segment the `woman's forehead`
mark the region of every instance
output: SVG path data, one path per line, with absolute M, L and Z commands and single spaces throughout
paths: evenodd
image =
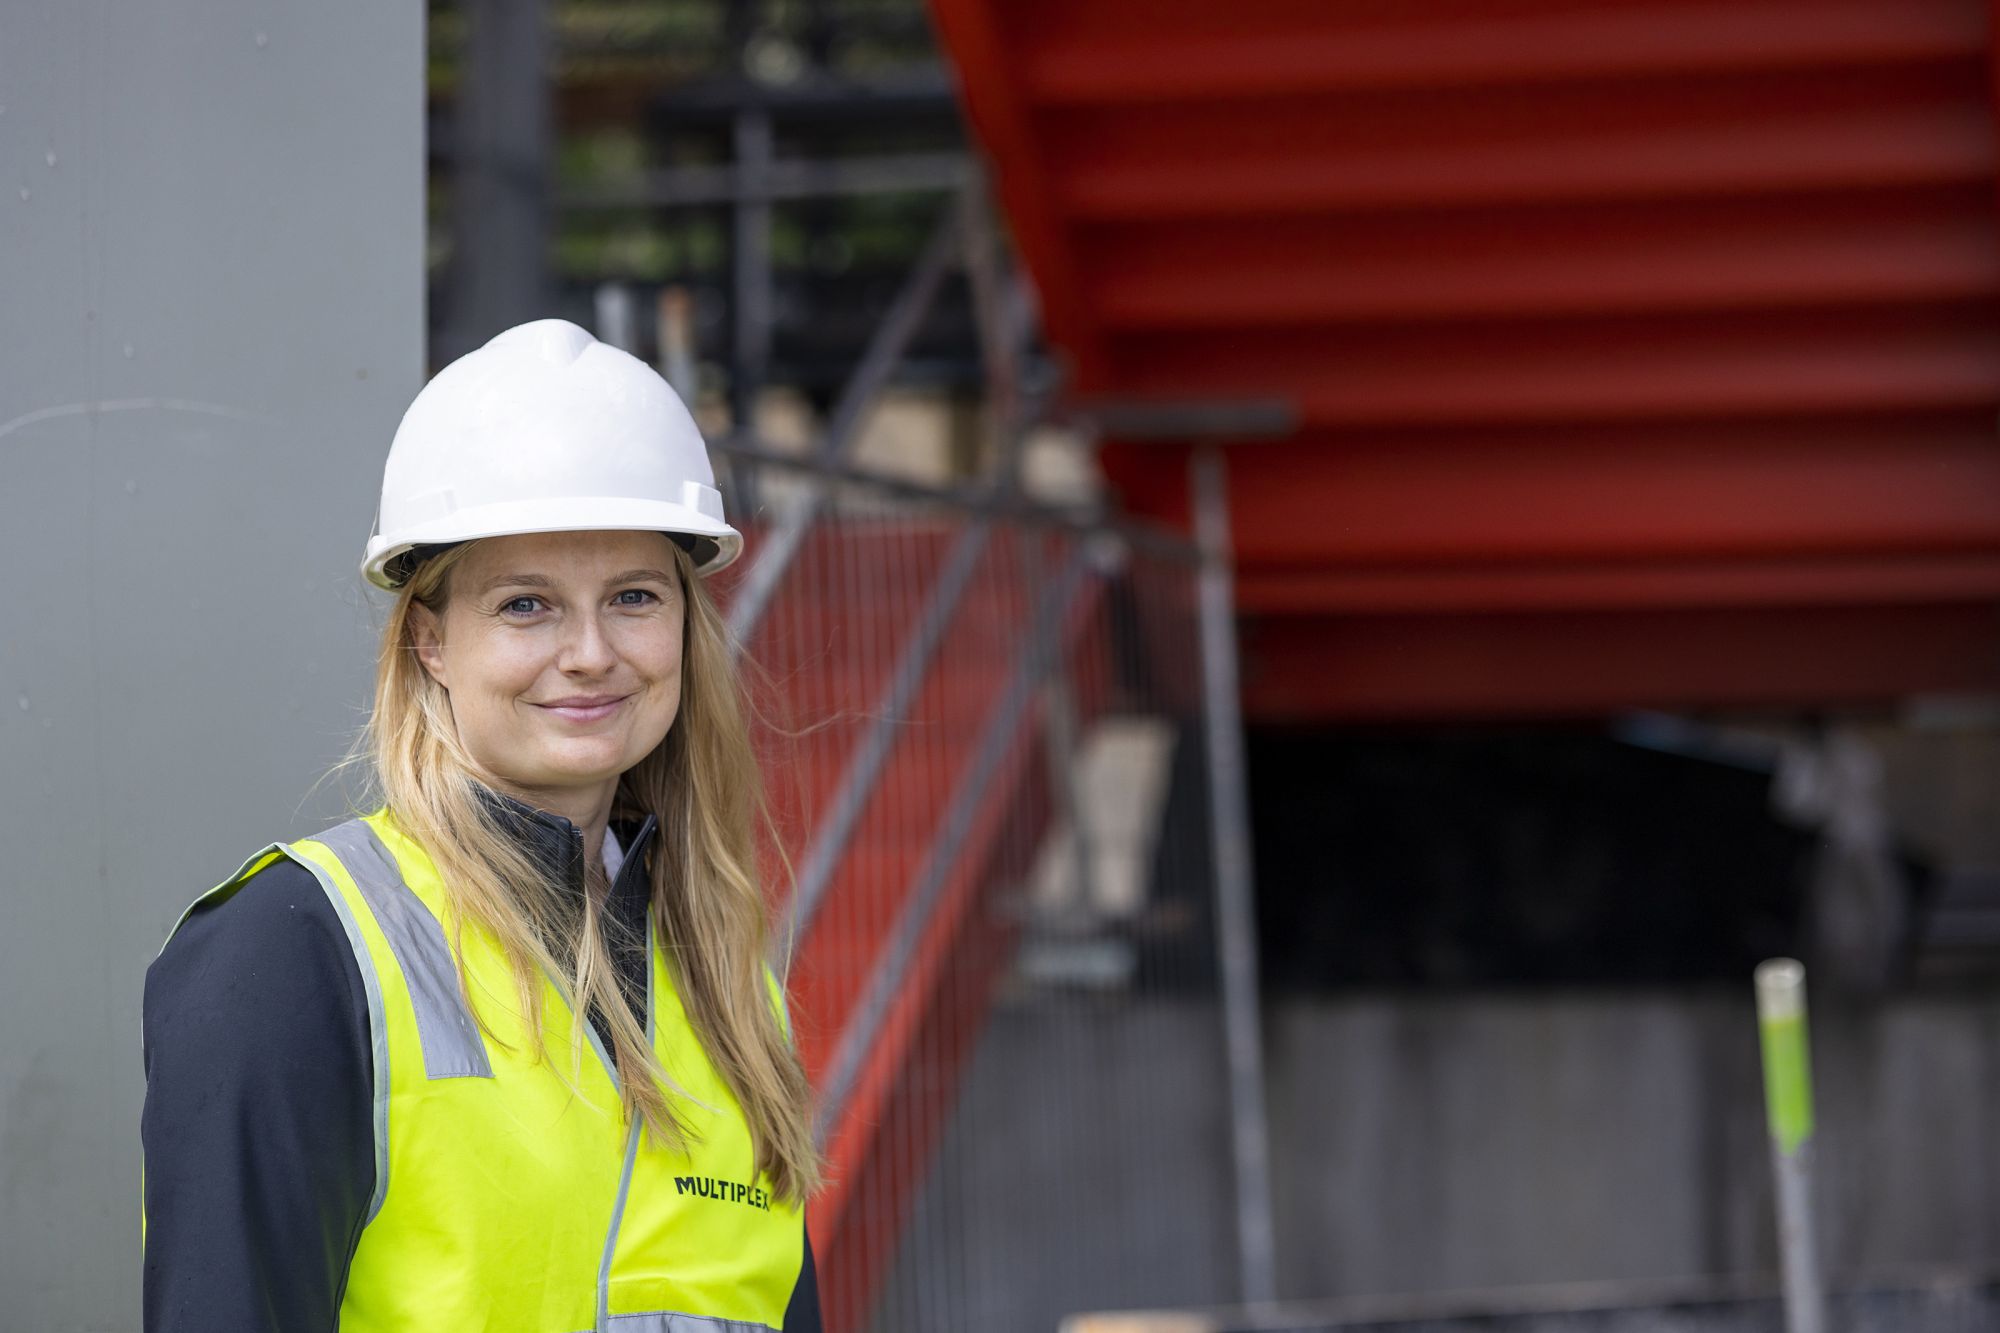
M 515 575 L 538 581 L 569 582 L 601 582 L 645 571 L 675 581 L 677 547 L 666 535 L 653 531 L 596 530 L 572 532 L 512 534 L 473 541 L 454 573 L 465 587 Z

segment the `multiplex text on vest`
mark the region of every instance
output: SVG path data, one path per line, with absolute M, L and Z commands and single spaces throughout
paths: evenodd
M 771 1205 L 769 1191 L 760 1187 L 703 1176 L 674 1176 L 677 1193 L 682 1195 L 693 1194 L 703 1198 L 743 1204 L 768 1211 Z

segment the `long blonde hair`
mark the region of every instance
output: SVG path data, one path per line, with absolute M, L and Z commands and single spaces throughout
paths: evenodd
M 726 623 L 681 545 L 672 543 L 686 614 L 678 715 L 663 742 L 620 779 L 616 810 L 656 816 L 660 828 L 650 866 L 652 906 L 685 1011 L 712 1064 L 735 1096 L 747 1120 L 758 1163 L 780 1198 L 801 1202 L 820 1182 L 809 1089 L 801 1063 L 774 1010 L 766 981 L 767 908 L 756 861 L 755 830 L 771 828 Z M 548 1056 L 542 1038 L 544 976 L 571 1009 L 573 1050 L 587 1046 L 586 1014 L 593 1008 L 606 1021 L 625 1117 L 639 1117 L 657 1142 L 682 1151 L 689 1137 L 674 1108 L 673 1084 L 622 994 L 596 895 L 561 885 L 503 827 L 456 732 L 447 693 L 419 662 L 411 621 L 421 606 L 442 617 L 452 571 L 470 544 L 446 550 L 420 565 L 401 591 L 386 623 L 378 655 L 374 707 L 366 739 L 383 798 L 398 825 L 429 853 L 445 885 L 454 935 L 468 924 L 491 933 L 508 957 L 537 1060 Z

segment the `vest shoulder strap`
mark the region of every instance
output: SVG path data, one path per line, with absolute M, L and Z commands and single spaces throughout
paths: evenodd
M 340 824 L 311 840 L 331 851 L 373 918 L 397 964 L 410 994 L 428 1078 L 494 1077 L 476 1019 L 465 1000 L 455 959 L 438 918 L 408 885 L 395 858 L 367 820 L 356 819 Z M 353 908 L 320 865 L 307 861 L 346 920 Z M 364 950 L 365 939 L 351 926 L 350 940 Z
M 280 859 L 291 860 L 312 874 L 341 922 L 364 988 L 369 1029 L 374 1153 L 374 1189 L 363 1222 L 372 1222 L 383 1206 L 388 1178 L 388 1148 L 387 1115 L 391 1090 L 386 1021 L 381 977 L 353 907 L 328 869 L 318 858 L 292 844 L 274 842 L 250 857 L 229 878 L 195 899 L 182 913 L 163 941 L 162 950 L 199 909 L 226 902 L 254 881 L 258 874 Z M 366 827 L 362 820 L 351 820 L 307 842 L 320 842 L 344 870 L 347 862 L 327 839 L 343 842 L 342 829 Z

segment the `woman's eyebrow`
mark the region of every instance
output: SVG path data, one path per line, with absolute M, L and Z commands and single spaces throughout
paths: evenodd
M 482 594 L 504 586 L 520 586 L 542 588 L 551 588 L 555 586 L 553 580 L 545 576 L 525 573 L 506 573 L 489 578 L 480 588 Z
M 618 584 L 645 581 L 655 581 L 671 585 L 676 582 L 673 576 L 657 569 L 636 569 L 623 572 L 608 580 L 609 583 Z

